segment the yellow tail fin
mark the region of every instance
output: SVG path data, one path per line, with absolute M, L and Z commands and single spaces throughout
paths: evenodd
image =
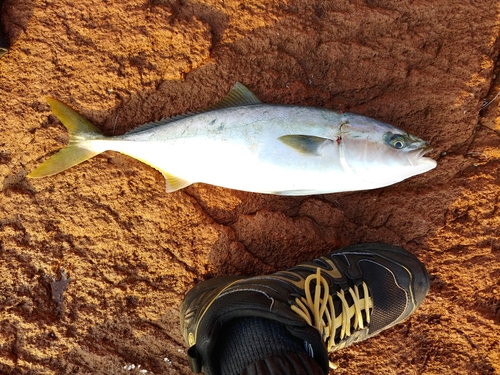
M 53 98 L 46 98 L 53 112 L 59 119 L 69 132 L 70 138 L 69 144 L 64 148 L 44 162 L 27 176 L 31 178 L 38 178 L 52 175 L 60 172 L 91 158 L 101 152 L 88 149 L 83 146 L 84 141 L 104 137 L 93 124 L 74 110 L 65 104 Z

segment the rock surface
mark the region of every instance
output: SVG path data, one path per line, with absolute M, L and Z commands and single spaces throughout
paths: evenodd
M 189 374 L 177 313 L 183 296 L 196 282 L 219 275 L 240 274 L 251 275 L 274 272 L 348 244 L 364 241 L 382 241 L 404 246 L 424 261 L 433 279 L 429 296 L 412 318 L 375 338 L 331 355 L 331 360 L 340 366 L 333 374 L 500 374 L 500 147 L 499 98 L 483 108 L 500 90 L 500 84 L 495 78 L 499 48 L 500 1 L 419 0 L 411 1 L 250 0 L 201 1 L 187 0 L 5 0 L 1 8 L 1 20 L 12 49 L 0 62 L 0 374 L 13 374 Z M 137 161 L 109 151 L 63 173 L 41 180 L 28 180 L 25 175 L 68 141 L 67 133 L 50 111 L 44 97 L 53 96 L 73 105 L 107 134 L 121 134 L 143 123 L 205 107 L 220 99 L 237 80 L 245 84 L 265 102 L 310 105 L 355 112 L 389 122 L 433 143 L 437 169 L 390 187 L 373 191 L 303 197 L 280 197 L 247 193 L 199 184 L 172 194 L 165 193 L 162 174 Z

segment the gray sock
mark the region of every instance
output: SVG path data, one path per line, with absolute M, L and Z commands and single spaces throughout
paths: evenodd
M 223 326 L 218 338 L 216 346 L 221 375 L 239 375 L 243 373 L 248 374 L 285 374 L 289 375 L 300 374 L 322 373 L 320 366 L 311 358 L 307 355 L 303 340 L 291 335 L 284 324 L 272 320 L 256 317 L 245 317 L 231 320 Z

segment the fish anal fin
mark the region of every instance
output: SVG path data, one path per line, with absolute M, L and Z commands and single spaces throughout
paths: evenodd
M 177 191 L 190 185 L 194 182 L 188 181 L 183 178 L 177 176 L 172 174 L 149 160 L 145 158 L 142 158 L 125 152 L 121 152 L 149 166 L 162 173 L 165 179 L 166 185 L 166 191 L 169 193 Z
M 75 144 L 69 144 L 68 146 L 55 154 L 45 161 L 29 174 L 27 176 L 31 178 L 39 178 L 53 175 L 85 161 L 100 153 L 98 152 L 79 147 Z
M 184 179 L 173 175 L 167 172 L 163 171 L 161 171 L 166 181 L 166 191 L 169 193 L 182 189 L 192 184 L 193 183 Z
M 319 149 L 335 141 L 328 138 L 318 137 L 319 136 L 302 135 L 285 135 L 277 138 L 286 145 L 292 148 L 298 152 L 305 155 L 319 156 Z

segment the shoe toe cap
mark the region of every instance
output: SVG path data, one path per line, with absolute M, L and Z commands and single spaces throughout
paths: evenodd
M 376 243 L 372 244 L 363 244 L 357 251 L 366 251 L 372 255 L 359 257 L 358 265 L 362 272 L 362 277 L 368 286 L 373 299 L 374 308 L 370 325 L 370 336 L 371 336 L 400 322 L 413 313 L 420 305 L 429 291 L 430 279 L 424 265 L 411 253 L 399 247 L 386 244 Z

